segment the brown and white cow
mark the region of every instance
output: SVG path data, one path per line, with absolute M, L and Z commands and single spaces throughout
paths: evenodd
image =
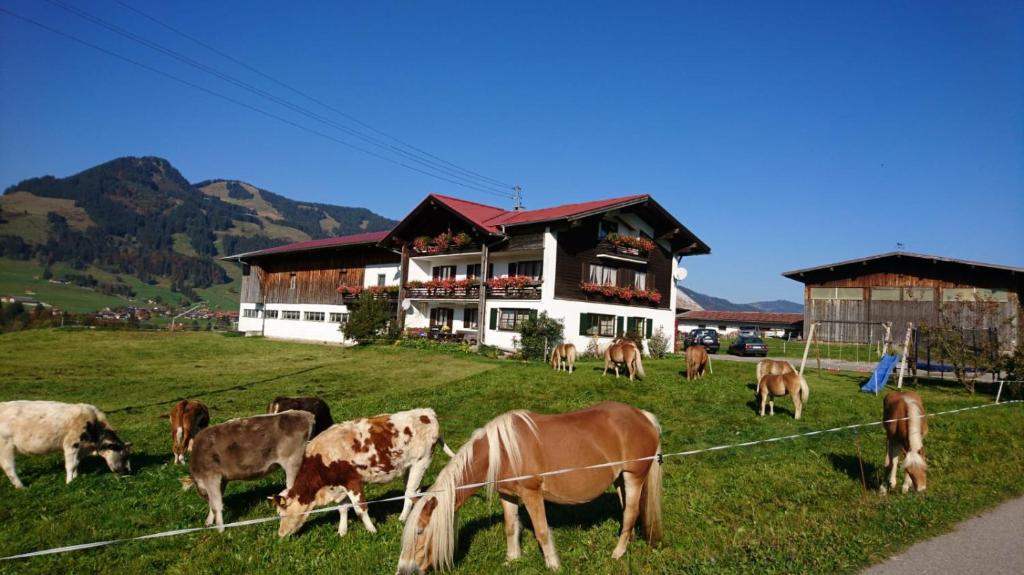
M 416 493 L 425 472 L 430 465 L 434 446 L 439 443 L 449 456 L 454 455 L 441 439 L 436 414 L 432 409 L 417 409 L 389 415 L 385 414 L 336 424 L 309 442 L 296 480 L 290 488 L 271 498 L 281 517 L 279 536 L 285 537 L 297 531 L 304 523 L 309 511 L 315 506 L 342 502 L 347 498 L 368 531 L 377 532 L 365 509 L 363 487 L 365 483 L 381 484 L 390 482 L 408 472 L 403 509 L 399 520 L 405 520 L 412 506 L 411 497 Z M 339 535 L 344 536 L 347 531 L 348 507 L 343 507 L 340 512 Z
M 193 440 L 196 434 L 209 425 L 209 412 L 207 407 L 202 403 L 196 400 L 180 400 L 172 409 L 169 415 L 172 440 L 172 450 L 175 464 L 185 464 L 185 452 L 191 453 Z
M 280 413 L 235 419 L 203 429 L 194 439 L 192 456 L 189 463 L 191 476 L 182 479 L 183 488 L 187 490 L 194 484 L 200 494 L 209 503 L 209 512 L 204 525 L 209 526 L 215 522 L 219 531 L 223 531 L 223 490 L 228 480 L 250 480 L 265 476 L 276 466 L 283 468 L 286 476 L 286 486 L 291 487 L 302 463 L 305 444 L 308 440 L 314 425 L 314 415 L 305 411 L 290 410 Z
M 315 437 L 334 424 L 333 420 L 329 407 L 325 401 L 319 397 L 314 396 L 304 397 L 285 397 L 279 396 L 274 399 L 268 407 L 267 413 L 277 413 L 289 410 L 302 410 L 314 414 L 315 418 L 315 426 L 311 437 Z
M 123 474 L 130 473 L 129 450 L 131 443 L 123 443 L 107 422 L 105 414 L 94 406 L 86 404 L 72 404 L 50 401 L 11 401 L 0 403 L 0 465 L 15 488 L 24 487 L 17 475 L 15 465 L 15 452 L 34 455 L 63 451 L 65 459 L 66 483 L 70 483 L 76 476 L 80 455 L 98 455 L 104 458 L 112 472 Z

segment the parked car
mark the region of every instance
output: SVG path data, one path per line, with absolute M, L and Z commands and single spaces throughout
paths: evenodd
M 760 337 L 740 336 L 728 349 L 729 353 L 744 356 L 749 356 L 747 355 L 766 357 L 768 352 L 767 346 Z
M 694 345 L 700 345 L 704 346 L 708 353 L 713 354 L 719 352 L 720 344 L 717 331 L 713 329 L 695 329 L 690 331 L 688 335 L 684 338 L 684 349 Z

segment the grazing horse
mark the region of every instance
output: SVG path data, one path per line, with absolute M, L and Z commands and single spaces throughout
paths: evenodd
M 909 391 L 888 393 L 884 399 L 883 422 L 886 432 L 887 453 L 885 463 L 888 476 L 888 489 L 884 483 L 880 488 L 880 494 L 885 494 L 896 487 L 899 457 L 901 451 L 905 453 L 904 464 L 905 475 L 902 492 L 908 492 L 912 483 L 916 491 L 923 491 L 927 488 L 926 473 L 927 466 L 924 455 L 923 438 L 927 433 L 927 419 L 921 398 L 918 394 Z
M 781 375 L 788 373 L 796 373 L 795 369 L 790 362 L 783 360 L 764 359 L 757 363 L 756 374 L 756 378 L 759 383 L 761 379 L 764 374 Z
M 764 417 L 766 402 L 770 405 L 771 415 L 774 415 L 774 396 L 792 395 L 794 405 L 794 419 L 800 419 L 803 405 L 808 397 L 809 389 L 805 379 L 795 372 L 780 375 L 764 374 L 759 380 L 756 398 L 759 402 L 760 415 Z
M 619 378 L 619 364 L 624 364 L 627 369 L 630 381 L 634 381 L 634 376 L 638 376 L 641 380 L 645 377 L 641 357 L 641 352 L 634 342 L 626 340 L 618 340 L 609 345 L 605 352 L 605 363 L 603 375 L 607 375 L 608 368 L 614 368 L 616 377 Z
M 200 401 L 183 399 L 173 406 L 169 414 L 172 440 L 172 451 L 175 464 L 185 464 L 185 453 L 191 453 L 194 438 L 197 433 L 209 425 L 209 409 Z
M 452 567 L 457 529 L 456 511 L 486 483 L 488 493 L 499 492 L 504 514 L 508 562 L 520 557 L 518 503 L 525 504 L 548 568 L 559 569 L 560 563 L 545 513 L 545 500 L 563 504 L 580 504 L 597 498 L 614 482 L 624 508 L 621 531 L 612 558 L 622 557 L 639 518 L 646 539 L 653 544 L 661 540 L 662 466 L 655 460 L 660 451 L 660 426 L 653 414 L 617 402 L 605 402 L 586 409 L 566 414 L 546 415 L 518 410 L 504 413 L 473 433 L 471 438 L 440 473 L 434 485 L 415 504 L 404 528 L 398 574 L 422 573 L 431 568 L 444 570 Z M 576 470 L 567 473 L 546 475 L 538 474 L 571 468 Z
M 686 349 L 685 355 L 687 374 L 687 380 L 697 379 L 703 376 L 705 371 L 707 371 L 713 374 L 710 358 L 704 346 L 700 345 L 692 345 Z
M 552 369 L 560 371 L 564 370 L 573 373 L 574 367 L 576 356 L 576 348 L 574 344 L 568 343 L 563 343 L 555 346 L 552 352 L 550 361 Z

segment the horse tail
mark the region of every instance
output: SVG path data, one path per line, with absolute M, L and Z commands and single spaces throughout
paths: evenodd
M 652 460 L 641 492 L 640 509 L 640 517 L 645 539 L 653 546 L 662 540 L 663 531 L 662 522 L 663 465 L 660 461 L 661 443 L 659 438 L 655 453 L 659 455 L 659 459 Z M 647 411 L 642 412 L 653 425 L 656 431 L 660 435 L 660 426 L 655 416 Z
M 635 351 L 634 358 L 636 374 L 638 375 L 640 379 L 646 378 L 642 363 L 642 353 L 639 347 L 634 347 Z
M 802 375 L 798 375 L 800 382 L 800 391 L 801 403 L 805 403 L 807 401 L 809 393 L 809 387 L 805 379 Z
M 906 397 L 903 399 L 907 406 L 908 416 L 908 436 L 907 440 L 910 448 L 907 452 L 904 464 L 904 468 L 915 466 L 926 467 L 925 459 L 921 456 L 921 451 L 923 447 L 923 440 L 922 423 L 924 419 L 923 409 L 919 403 L 912 398 Z
M 559 362 L 559 351 L 557 345 L 553 347 L 552 352 L 550 358 L 550 364 L 553 369 L 557 369 Z
M 574 365 L 576 358 L 576 347 L 572 344 L 567 344 L 567 357 L 568 365 L 570 373 L 575 371 Z

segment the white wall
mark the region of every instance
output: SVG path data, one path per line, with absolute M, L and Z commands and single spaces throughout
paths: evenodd
M 256 304 L 247 303 L 241 305 L 238 331 L 260 334 L 270 338 L 335 343 L 345 343 L 343 335 L 339 329 L 339 324 L 328 322 L 331 313 L 350 313 L 346 305 L 298 304 L 266 304 L 266 310 L 277 310 L 278 319 L 263 319 L 264 310 L 260 310 L 258 318 L 244 318 L 246 309 L 256 308 Z M 304 319 L 306 311 L 323 312 L 325 321 L 308 321 Z M 300 320 L 285 320 L 280 318 L 283 310 L 294 310 L 300 312 Z
M 363 287 L 370 287 L 378 285 L 378 274 L 385 274 L 385 285 L 390 286 L 398 285 L 401 279 L 400 274 L 400 263 L 394 263 L 392 264 L 378 264 L 368 265 L 365 267 Z

